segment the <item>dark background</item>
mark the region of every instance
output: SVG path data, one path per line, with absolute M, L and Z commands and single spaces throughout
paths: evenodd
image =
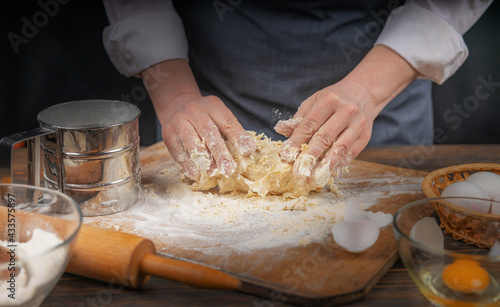
M 46 25 L 38 29 L 38 33 L 25 44 L 20 44 L 16 55 L 6 35 L 10 32 L 22 35 L 23 17 L 31 21 L 36 13 L 42 10 L 37 1 L 18 1 L 11 10 L 4 8 L 1 14 L 2 32 L 0 49 L 2 61 L 0 68 L 0 102 L 1 106 L 0 123 L 0 137 L 37 127 L 38 123 L 36 117 L 39 112 L 49 106 L 64 102 L 86 99 L 114 99 L 131 102 L 141 109 L 139 121 L 141 145 L 148 145 L 156 142 L 156 125 L 154 111 L 141 80 L 134 78 L 127 78 L 119 74 L 110 61 L 104 49 L 102 41 L 102 32 L 108 21 L 101 1 L 70 1 L 66 4 L 60 4 L 58 12 L 48 20 Z
M 31 22 L 43 9 L 37 1 L 20 1 L 2 10 L 0 21 L 1 36 L 0 53 L 2 59 L 0 66 L 0 137 L 37 127 L 36 115 L 46 107 L 58 103 L 83 99 L 116 99 L 131 102 L 141 109 L 140 125 L 141 145 L 150 145 L 156 141 L 156 125 L 154 112 L 150 101 L 140 80 L 135 78 L 125 78 L 118 73 L 109 60 L 102 45 L 102 30 L 108 23 L 101 1 L 70 1 L 66 4 L 58 4 L 57 12 L 54 6 L 50 8 L 57 13 L 45 20 L 40 17 L 36 33 L 24 43 L 18 45 L 19 51 L 15 52 L 8 38 L 8 33 L 22 34 L 22 28 L 27 20 Z M 498 126 L 500 114 L 500 86 L 493 86 L 490 92 L 480 92 L 490 96 L 485 99 L 478 99 L 475 90 L 480 83 L 478 78 L 491 79 L 496 82 L 500 82 L 500 5 L 498 1 L 493 3 L 483 16 L 464 37 L 470 52 L 469 58 L 455 75 L 442 85 L 434 85 L 433 94 L 434 98 L 436 131 L 441 132 L 435 143 L 500 143 L 500 130 Z M 463 109 L 462 114 L 454 110 L 458 108 Z M 58 3 L 54 0 L 44 2 Z

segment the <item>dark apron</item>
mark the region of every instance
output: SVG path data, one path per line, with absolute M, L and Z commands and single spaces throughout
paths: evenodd
M 278 120 L 290 118 L 296 111 L 301 102 L 315 92 L 340 80 L 357 65 L 373 45 L 382 28 L 389 11 L 387 1 L 314 1 L 300 0 L 284 1 L 222 0 L 211 1 L 182 0 L 174 2 L 176 9 L 183 20 L 189 45 L 189 61 L 203 95 L 218 95 L 236 116 L 245 129 L 264 133 L 273 139 L 284 139 L 272 129 Z M 431 92 L 431 83 L 426 80 L 417 80 L 396 97 L 381 113 L 375 121 L 370 144 L 415 144 L 432 143 L 433 126 Z

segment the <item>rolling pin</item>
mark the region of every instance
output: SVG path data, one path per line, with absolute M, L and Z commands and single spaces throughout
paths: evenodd
M 88 225 L 82 224 L 73 245 L 69 262 L 66 268 L 66 272 L 86 277 L 129 287 L 141 287 L 151 275 L 172 280 L 196 287 L 208 289 L 241 290 L 242 285 L 241 281 L 219 270 L 195 263 L 163 257 L 156 255 L 154 243 L 150 240 L 135 235 L 117 231 L 104 229 Z M 39 227 L 43 229 L 50 228 L 57 233 L 64 233 L 73 232 L 77 222 L 20 210 L 16 210 L 16 218 L 23 226 L 24 232 L 18 233 L 18 239 L 24 242 L 30 239 L 28 234 L 33 232 L 28 231 Z M 7 210 L 6 206 L 0 206 L 0 227 L 7 229 Z
M 66 272 L 90 278 L 122 285 L 129 287 L 140 287 L 147 281 L 150 275 L 164 278 L 200 288 L 211 289 L 236 290 L 240 288 L 241 282 L 237 279 L 221 271 L 199 264 L 162 257 L 155 254 L 155 247 L 152 241 L 135 235 L 117 231 L 104 229 L 87 225 L 82 225 L 73 247 L 72 253 L 67 267 Z

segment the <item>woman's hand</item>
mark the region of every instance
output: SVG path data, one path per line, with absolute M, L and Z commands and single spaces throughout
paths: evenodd
M 145 70 L 142 75 L 162 127 L 162 134 L 163 140 L 172 156 L 181 166 L 186 176 L 194 181 L 200 177 L 200 171 L 210 174 L 215 171 L 227 175 L 232 174 L 236 168 L 236 164 L 227 147 L 223 137 L 227 137 L 243 155 L 250 155 L 255 151 L 256 145 L 254 141 L 243 128 L 232 113 L 219 98 L 212 96 L 203 97 L 198 88 L 188 64 L 185 60 L 170 60 L 156 65 Z M 156 78 L 155 82 L 147 82 L 154 79 L 151 74 L 155 73 Z
M 331 172 L 334 168 L 348 165 L 351 159 L 357 156 L 368 143 L 371 135 L 371 131 L 374 119 L 378 113 L 373 104 L 372 98 L 367 90 L 360 83 L 344 80 L 318 91 L 303 102 L 292 120 L 279 122 L 274 129 L 280 133 L 291 138 L 284 142 L 281 154 L 283 160 L 289 162 L 296 160 L 295 167 L 297 176 L 309 176 L 313 170 L 309 167 L 314 168 L 319 157 L 325 154 L 322 163 L 329 163 Z M 299 153 L 301 144 L 308 144 L 307 149 Z M 315 157 L 311 165 L 307 164 L 311 160 L 311 156 Z
M 318 171 L 323 171 L 327 165 L 332 175 L 338 174 L 339 168 L 347 166 L 368 144 L 375 118 L 388 103 L 418 76 L 417 71 L 398 54 L 388 47 L 381 45 L 377 45 L 371 50 L 352 72 L 339 82 L 315 93 L 303 102 L 294 116 L 291 120 L 279 122 L 275 128 L 277 132 L 290 138 L 283 144 L 281 155 L 282 159 L 288 162 L 295 160 L 294 169 L 297 176 L 315 178 L 314 173 Z M 302 144 L 307 144 L 306 148 L 301 148 Z

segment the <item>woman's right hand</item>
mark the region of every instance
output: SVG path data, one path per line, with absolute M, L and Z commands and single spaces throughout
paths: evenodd
M 243 155 L 250 155 L 255 151 L 256 145 L 252 137 L 246 132 L 233 114 L 217 96 L 202 96 L 195 81 L 187 61 L 180 59 L 160 63 L 145 70 L 142 74 L 143 80 L 151 98 L 158 118 L 161 123 L 163 140 L 174 160 L 178 162 L 186 176 L 193 180 L 199 179 L 202 171 L 212 175 L 215 171 L 227 176 L 233 173 L 236 168 L 236 164 L 225 143 L 224 137 L 234 144 Z

